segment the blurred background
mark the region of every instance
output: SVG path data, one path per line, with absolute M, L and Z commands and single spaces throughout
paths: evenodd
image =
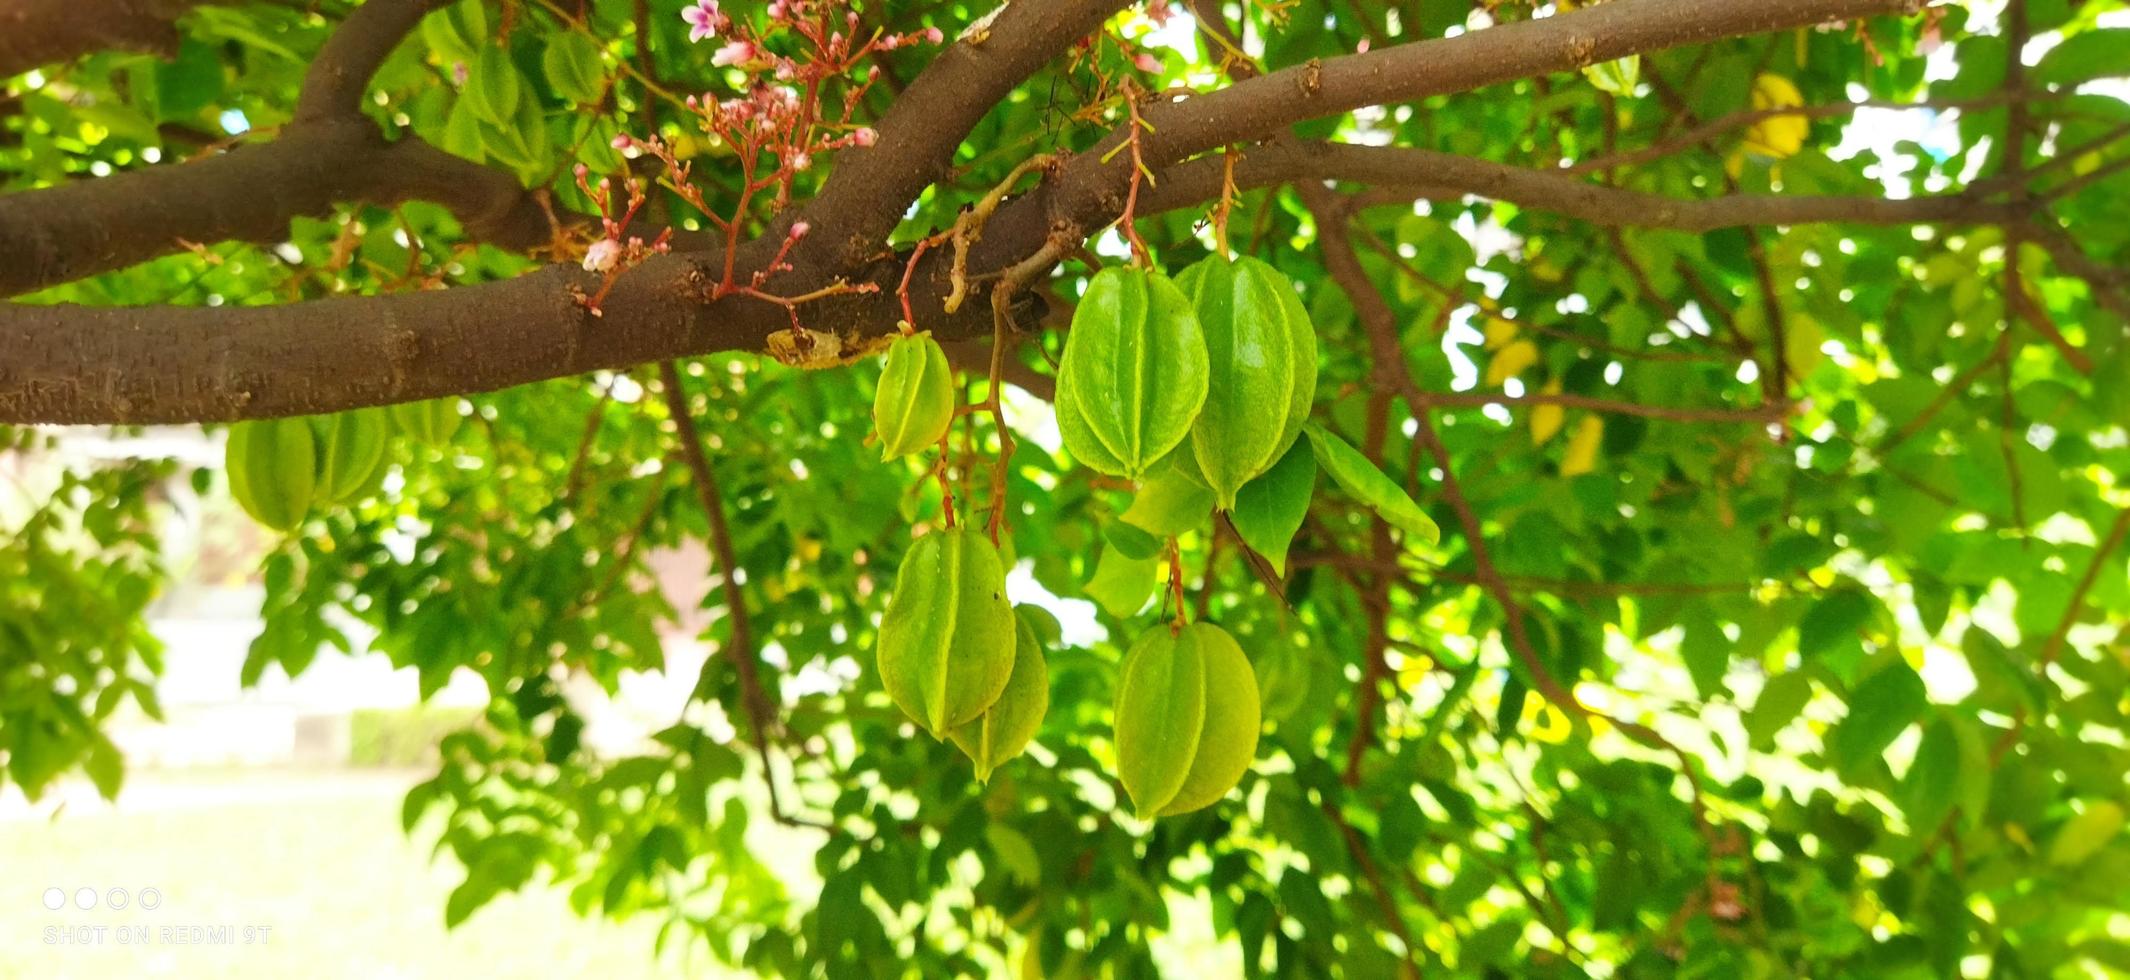
M 413 669 L 399 670 L 360 643 L 346 656 L 330 650 L 293 682 L 274 664 L 252 689 L 239 685 L 246 649 L 261 627 L 258 570 L 270 538 L 220 490 L 203 497 L 170 480 L 177 494 L 164 533 L 172 578 L 147 618 L 164 648 L 160 723 L 128 705 L 108 728 L 127 762 L 123 787 L 114 805 L 84 778 L 65 781 L 31 803 L 11 781 L 0 792 L 0 977 L 416 977 L 514 974 L 545 977 L 728 976 L 700 950 L 656 952 L 661 923 L 644 916 L 623 922 L 576 916 L 566 890 L 538 887 L 496 899 L 454 930 L 445 930 L 442 909 L 464 872 L 450 859 L 432 860 L 441 813 L 403 833 L 400 807 L 407 788 L 435 774 L 437 738 L 475 716 L 488 697 L 477 677 L 462 674 L 424 705 Z M 112 439 L 86 431 L 68 434 L 57 453 L 0 454 L 0 528 L 50 493 L 61 467 L 132 455 L 219 467 L 221 439 L 189 428 Z M 676 716 L 703 656 L 695 624 L 668 624 L 668 673 L 633 675 L 613 699 L 593 684 L 569 694 L 587 710 L 586 743 L 624 751 Z M 764 841 L 758 852 L 797 881 L 812 877 L 810 846 L 797 836 Z M 703 556 L 673 551 L 653 560 L 664 581 L 702 582 Z M 774 839 L 780 830 L 764 820 L 755 832 Z

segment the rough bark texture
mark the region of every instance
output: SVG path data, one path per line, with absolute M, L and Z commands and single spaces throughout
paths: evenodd
M 0 77 L 12 76 L 48 64 L 66 61 L 97 50 L 114 49 L 166 53 L 175 52 L 178 40 L 173 24 L 177 17 L 201 0 L 0 0 Z
M 596 317 L 581 302 L 599 283 L 573 266 L 552 267 L 516 280 L 430 292 L 243 309 L 0 307 L 0 421 L 89 423 L 212 420 L 308 413 L 464 393 L 720 350 L 757 350 L 794 320 L 784 307 L 748 297 L 706 298 L 719 255 L 697 252 L 657 258 L 625 273 Z M 189 241 L 276 239 L 293 215 L 322 213 L 336 202 L 436 199 L 456 210 L 475 236 L 521 250 L 549 240 L 547 213 L 512 180 L 414 141 L 388 145 L 354 113 L 370 73 L 436 0 L 371 0 L 351 15 L 312 67 L 293 124 L 280 140 L 211 159 L 0 198 L 0 293 L 48 285 L 164 254 Z M 1186 162 L 1203 151 L 1263 137 L 1302 120 L 1475 88 L 1675 45 L 1905 10 L 1911 0 L 1622 0 L 1569 13 L 1301 65 L 1192 97 L 1148 103 L 1140 156 L 1166 177 L 1138 213 L 1193 205 L 1218 194 L 1218 165 Z M 819 196 L 782 216 L 734 257 L 741 281 L 766 264 L 792 221 L 805 218 L 813 229 L 766 288 L 796 296 L 845 279 L 877 290 L 808 302 L 798 313 L 808 331 L 848 350 L 891 329 L 901 314 L 892 294 L 903 265 L 884 240 L 914 198 L 945 175 L 956 148 L 988 109 L 1122 6 L 1118 0 L 1016 0 L 985 31 L 950 43 L 879 121 L 877 145 L 844 153 Z M 1486 195 L 1591 221 L 1702 229 L 1735 223 L 1997 220 L 1988 204 L 1960 197 L 1893 202 L 1839 198 L 1741 197 L 1684 202 L 1589 184 L 1570 176 L 1415 150 L 1291 144 L 1253 148 L 1237 176 L 1252 183 L 1338 179 L 1391 185 L 1421 195 Z M 967 263 L 978 294 L 992 277 L 1037 255 L 1066 254 L 1124 211 L 1129 154 L 1076 156 L 991 216 Z M 948 340 L 989 333 L 992 321 L 979 295 L 948 316 L 949 249 L 925 255 L 911 297 L 921 320 Z

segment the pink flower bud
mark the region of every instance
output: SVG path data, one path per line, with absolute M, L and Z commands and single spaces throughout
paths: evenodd
M 1138 70 L 1148 73 L 1159 73 L 1162 68 L 1160 60 L 1150 52 L 1140 51 L 1133 56 L 1133 63 Z
M 938 27 L 929 27 L 924 33 L 926 40 L 934 44 L 942 43 L 944 37 L 943 33 Z
M 713 66 L 722 67 L 742 65 L 752 61 L 756 58 L 756 48 L 752 43 L 744 40 L 734 40 L 724 45 L 713 55 L 712 62 Z
M 618 263 L 622 249 L 620 243 L 608 237 L 593 243 L 587 251 L 581 265 L 586 271 L 603 273 L 609 271 Z
M 794 240 L 802 238 L 810 231 L 810 223 L 802 220 L 794 223 L 789 230 L 788 237 Z
M 870 127 L 862 127 L 853 133 L 852 137 L 854 144 L 860 147 L 869 147 L 874 145 L 878 136 L 877 131 Z
M 587 165 L 581 162 L 576 164 L 573 170 L 576 177 L 582 179 L 588 176 L 589 170 Z
M 611 147 L 616 150 L 628 150 L 634 143 L 631 137 L 626 134 L 618 134 L 611 142 Z

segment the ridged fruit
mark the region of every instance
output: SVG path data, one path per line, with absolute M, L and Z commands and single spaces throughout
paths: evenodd
M 1016 656 L 1016 619 L 1005 595 L 1004 571 L 995 548 L 980 532 L 948 528 L 916 540 L 901 563 L 896 588 L 881 625 L 876 659 L 885 689 L 903 711 L 936 738 L 944 739 L 951 730 L 974 721 L 1000 697 L 1012 673 Z
M 889 347 L 874 401 L 873 418 L 886 461 L 912 454 L 938 443 L 953 423 L 955 394 L 952 372 L 942 348 L 927 332 L 898 337 Z
M 267 527 L 283 531 L 295 529 L 307 516 L 316 489 L 316 441 L 308 421 L 298 418 L 240 422 L 231 428 L 226 450 L 226 468 L 233 496 L 248 514 Z
M 1041 643 L 1029 621 L 1017 611 L 1015 617 L 1016 635 L 1013 666 L 1003 693 L 976 720 L 953 730 L 951 738 L 973 760 L 977 779 L 983 783 L 997 766 L 1021 754 L 1040 727 L 1049 703 L 1048 671 Z
M 343 503 L 365 493 L 385 464 L 387 446 L 391 425 L 383 410 L 370 408 L 312 417 L 317 446 L 318 467 L 315 484 L 315 496 L 318 502 L 329 504 Z
M 1204 336 L 1189 300 L 1166 276 L 1140 268 L 1107 268 L 1096 274 L 1076 310 L 1058 373 L 1056 408 L 1063 443 L 1079 463 L 1104 473 L 1136 480 L 1185 439 L 1208 396 L 1208 361 Z
M 1269 469 L 1295 441 L 1312 402 L 1317 378 L 1316 341 L 1313 327 L 1291 279 L 1260 259 L 1211 256 L 1186 269 L 1175 282 L 1192 301 L 1208 350 L 1209 392 L 1191 433 L 1191 452 L 1220 509 L 1233 510 L 1237 491 L 1246 483 Z
M 425 401 L 397 404 L 388 409 L 397 430 L 432 446 L 447 444 L 463 422 L 456 396 Z
M 1260 726 L 1260 696 L 1251 664 L 1231 636 L 1215 625 L 1196 622 L 1175 633 L 1167 626 L 1155 626 L 1135 642 L 1124 660 L 1115 709 L 1116 752 L 1120 778 L 1141 818 L 1180 814 L 1212 805 L 1237 785 L 1254 757 Z

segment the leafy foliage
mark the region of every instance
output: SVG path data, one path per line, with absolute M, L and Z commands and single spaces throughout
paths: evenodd
M 1246 975 L 1936 976 L 2125 972 L 2130 636 L 2130 357 L 2119 295 L 2130 260 L 2130 112 L 2121 4 L 2105 0 L 2012 0 L 2039 51 L 2030 68 L 2008 58 L 2010 27 L 1967 8 L 1691 45 L 1302 124 L 1295 135 L 1434 150 L 1671 198 L 2011 194 L 2030 208 L 2014 220 L 1764 222 L 1687 232 L 1650 213 L 1602 223 L 1493 199 L 1491 187 L 1262 188 L 1140 218 L 1040 286 L 1063 312 L 1140 247 L 1174 273 L 1228 245 L 1298 284 L 1318 349 L 1311 422 L 1215 519 L 1213 494 L 1149 450 L 1093 473 L 1031 381 L 1068 356 L 1062 330 L 1023 337 L 1001 357 L 1013 390 L 964 363 L 945 449 L 882 462 L 873 432 L 877 359 L 818 371 L 733 353 L 395 408 L 377 483 L 340 504 L 311 506 L 261 561 L 264 625 L 243 673 L 299 672 L 358 628 L 430 693 L 465 671 L 493 697 L 405 802 L 410 831 L 429 813 L 467 877 L 441 914 L 455 924 L 510 889 L 563 886 L 584 914 L 664 916 L 669 936 L 766 975 L 1155 975 L 1160 937 L 1202 918 Z M 715 65 L 674 2 L 464 3 L 435 12 L 382 65 L 363 108 L 382 128 L 503 169 L 575 212 L 607 213 L 574 172 L 658 175 L 685 161 L 707 213 L 669 186 L 652 186 L 645 214 L 696 232 L 770 217 L 732 145 L 689 126 L 681 94 L 745 95 L 747 65 Z M 121 765 L 97 725 L 127 700 L 153 715 L 160 650 L 140 621 L 167 578 L 155 530 L 178 466 L 160 461 L 77 467 L 0 505 L 0 761 L 29 794 L 76 767 L 115 794 Z M 0 185 L 12 192 L 157 164 L 289 124 L 305 64 L 349 10 L 344 4 L 198 7 L 173 57 L 105 52 L 0 83 Z M 995 506 L 1010 590 L 1048 659 L 1048 707 L 1027 751 L 979 779 L 961 749 L 920 732 L 886 694 L 872 656 L 904 556 L 955 513 L 974 535 Z M 447 209 L 413 201 L 296 220 L 276 246 L 221 243 L 46 290 L 29 303 L 236 305 L 468 286 L 525 274 L 538 258 L 475 242 Z M 1264 726 L 1240 788 L 1206 809 L 1146 822 L 1129 815 L 1113 709 L 1127 649 L 1182 604 L 1235 637 L 1255 674 Z M 1130 11 L 991 109 L 896 233 L 901 246 L 938 235 L 1036 153 L 1087 151 L 1136 112 L 1118 85 L 1213 87 L 1239 64 L 1222 41 Z M 1272 69 L 1568 11 L 1568 3 L 1299 3 L 1231 6 L 1244 54 Z M 619 758 L 593 751 L 565 683 L 667 669 L 658 630 L 700 605 L 710 647 L 685 717 Z M 863 32 L 981 31 L 984 4 L 860 7 Z M 940 50 L 910 43 L 870 57 L 897 85 L 842 86 L 856 124 L 874 120 Z M 646 573 L 647 556 L 708 541 L 720 581 L 671 596 Z M 812 847 L 815 883 L 780 879 L 758 855 L 765 833 Z M 54 437 L 27 428 L 0 433 L 9 456 L 38 458 Z M 818 191 L 834 153 L 788 176 L 793 201 Z M 1151 442 L 1189 447 L 1190 413 L 1167 412 Z M 1124 342 L 1076 323 L 1076 343 Z

